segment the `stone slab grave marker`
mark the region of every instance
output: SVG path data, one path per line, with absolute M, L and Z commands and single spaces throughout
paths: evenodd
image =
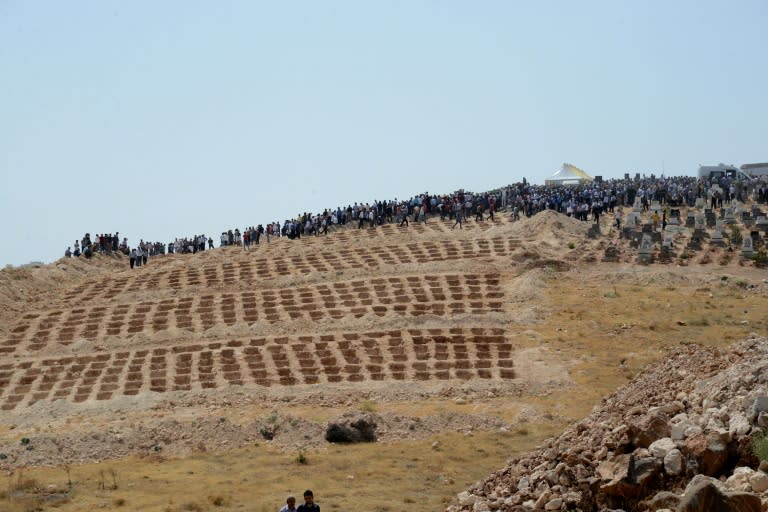
M 681 215 L 679 209 L 671 209 L 670 212 L 670 216 L 668 220 L 668 223 L 674 226 L 680 225 L 680 219 Z
M 741 256 L 747 258 L 751 258 L 754 253 L 753 245 L 753 241 L 751 237 L 744 237 L 742 243 Z
M 706 203 L 704 198 L 702 197 L 697 197 L 694 204 L 694 207 L 698 209 L 702 209 L 706 207 Z
M 639 259 L 642 261 L 648 262 L 652 260 L 653 254 L 653 247 L 652 240 L 650 234 L 644 233 L 641 240 L 639 248 Z
M 691 228 L 693 228 L 695 224 L 695 217 L 696 213 L 694 211 L 690 210 L 687 212 L 686 223 L 686 227 Z
M 710 244 L 714 246 L 721 247 L 725 246 L 725 240 L 721 228 L 716 227 L 710 239 Z

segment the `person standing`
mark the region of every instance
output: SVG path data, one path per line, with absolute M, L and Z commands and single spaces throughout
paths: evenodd
M 320 506 L 314 503 L 314 499 L 313 492 L 308 489 L 303 494 L 304 499 L 304 503 L 298 506 L 297 512 L 320 512 Z
M 296 504 L 296 498 L 292 495 L 287 497 L 286 501 L 286 505 L 285 505 L 281 508 L 280 508 L 279 512 L 295 512 L 297 511 Z
M 135 248 L 130 251 L 130 257 L 129 255 L 130 263 L 130 268 L 132 269 L 134 268 L 136 263 L 137 253 L 136 249 Z

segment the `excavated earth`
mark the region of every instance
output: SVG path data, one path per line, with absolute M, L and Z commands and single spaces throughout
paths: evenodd
M 311 449 L 324 446 L 327 421 L 284 412 L 286 408 L 347 410 L 343 417 L 354 417 L 360 403 L 406 403 L 436 399 L 458 404 L 480 399 L 525 403 L 516 418 L 504 418 L 479 408 L 419 415 L 389 410 L 374 414 L 379 443 L 425 438 L 444 432 L 506 431 L 558 415 L 533 402 L 556 399 L 559 393 L 587 385 L 576 369 L 587 360 L 600 364 L 600 354 L 577 356 L 565 346 L 640 332 L 640 323 L 612 317 L 610 326 L 576 331 L 562 316 L 578 321 L 583 314 L 563 304 L 589 304 L 595 297 L 578 295 L 600 290 L 600 300 L 611 300 L 627 287 L 638 293 L 672 293 L 676 289 L 707 293 L 719 287 L 757 305 L 748 313 L 760 332 L 751 335 L 747 320 L 728 319 L 744 336 L 734 346 L 719 349 L 693 334 L 658 343 L 658 351 L 633 358 L 633 349 L 613 372 L 637 373 L 629 365 L 656 361 L 559 436 L 534 452 L 518 458 L 456 498 L 450 510 L 662 509 L 651 501 L 661 490 L 679 493 L 699 473 L 725 480 L 738 468 L 758 469 L 747 445 L 764 426 L 761 397 L 768 394 L 765 324 L 757 311 L 768 296 L 767 271 L 726 248 L 712 248 L 659 263 L 638 262 L 638 250 L 607 225 L 595 240 L 586 237 L 589 224 L 549 211 L 518 221 L 468 223 L 462 231 L 436 219 L 406 227 L 387 225 L 371 229 L 338 229 L 327 236 L 273 240 L 246 251 L 239 247 L 151 258 L 148 265 L 131 270 L 124 256 L 107 255 L 1 270 L 0 280 L 0 469 L 93 462 L 157 452 L 180 457 L 203 451 L 229 451 L 264 438 L 281 450 Z M 649 310 L 647 330 L 639 337 L 676 337 L 675 329 L 708 327 L 710 319 L 682 320 L 661 334 Z M 725 443 L 727 455 L 714 469 L 704 461 L 716 442 Z M 642 483 L 637 481 L 636 460 L 653 469 Z M 679 451 L 680 466 L 665 466 L 668 452 Z M 728 484 L 745 491 L 752 473 Z M 690 234 L 682 229 L 675 236 L 682 248 Z M 18 437 L 33 431 L 34 449 Z M 652 444 L 664 438 L 664 450 Z

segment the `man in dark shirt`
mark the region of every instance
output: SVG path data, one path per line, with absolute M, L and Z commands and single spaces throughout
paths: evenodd
M 314 503 L 314 498 L 312 490 L 306 490 L 303 495 L 304 499 L 304 503 L 297 508 L 297 512 L 320 512 L 320 506 Z

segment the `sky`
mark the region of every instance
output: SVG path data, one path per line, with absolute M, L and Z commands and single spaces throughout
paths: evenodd
M 214 237 L 227 229 L 284 220 L 301 212 L 378 199 L 405 198 L 421 192 L 444 193 L 462 188 L 481 191 L 525 180 L 540 185 L 566 162 L 607 179 L 634 172 L 693 176 L 701 164 L 768 162 L 768 4 L 765 0 L 721 1 L 350 1 L 53 1 L 0 0 L 0 266 L 54 261 L 82 235 L 119 231 L 132 246 L 141 239 L 162 242 L 202 233 Z

